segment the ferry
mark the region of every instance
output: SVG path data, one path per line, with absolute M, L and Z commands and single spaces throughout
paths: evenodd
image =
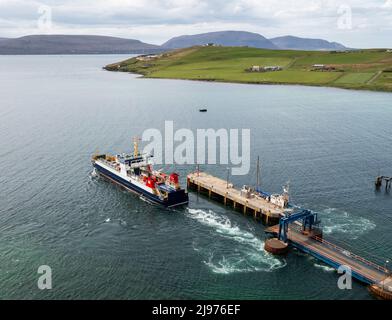
M 141 154 L 138 149 L 138 143 L 135 139 L 133 154 L 124 153 L 113 156 L 109 154 L 95 154 L 92 158 L 92 163 L 94 167 L 94 172 L 102 176 L 123 187 L 127 190 L 137 194 L 142 198 L 150 202 L 168 207 L 173 207 L 188 204 L 188 193 L 179 185 L 179 175 L 174 172 L 170 174 L 166 174 L 158 170 L 153 170 L 153 156 L 149 154 Z

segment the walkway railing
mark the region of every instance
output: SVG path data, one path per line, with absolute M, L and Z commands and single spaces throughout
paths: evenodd
M 386 274 L 386 275 L 390 274 L 388 269 L 370 261 L 363 258 L 351 252 L 347 251 L 347 250 L 336 245 L 318 236 L 312 236 L 311 238 L 332 248 L 340 252 L 346 256 L 350 258 L 352 258 L 361 262 L 373 268 Z M 301 228 L 299 226 L 295 226 L 291 225 L 291 229 L 295 230 L 297 232 L 302 232 Z

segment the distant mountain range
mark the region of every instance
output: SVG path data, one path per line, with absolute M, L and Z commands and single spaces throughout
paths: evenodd
M 163 44 L 162 47 L 167 49 L 182 48 L 198 45 L 204 45 L 208 43 L 213 43 L 217 45 L 228 46 L 246 46 L 259 48 L 272 49 L 306 50 L 344 50 L 348 49 L 344 45 L 334 42 L 330 42 L 320 39 L 313 39 L 290 36 L 286 36 L 268 39 L 259 34 L 242 31 L 223 31 L 221 32 L 214 32 L 192 35 L 185 35 L 173 38 Z
M 33 35 L 12 39 L 6 39 L 0 40 L 0 54 L 120 54 L 141 53 L 158 51 L 162 51 L 160 46 L 144 43 L 138 40 L 118 38 L 114 37 L 102 36 L 76 35 Z
M 217 45 L 228 46 L 246 46 L 258 48 L 273 49 L 280 49 L 276 45 L 266 38 L 259 34 L 241 31 L 223 31 L 219 32 L 214 32 L 192 35 L 185 35 L 173 38 L 163 44 L 162 47 L 169 49 L 182 48 L 189 47 L 197 45 L 203 45 L 209 43 L 213 43 Z
M 142 42 L 138 40 L 104 36 L 76 35 L 33 35 L 16 38 L 0 38 L 0 54 L 121 54 L 134 54 L 153 53 L 160 52 L 171 49 L 183 48 L 198 45 L 205 45 L 209 43 L 225 46 L 245 46 L 258 48 L 271 49 L 312 50 L 343 50 L 347 49 L 344 45 L 334 42 L 330 42 L 320 39 L 312 39 L 287 36 L 268 39 L 260 34 L 242 31 L 221 31 L 192 35 L 185 35 L 172 38 L 160 46 Z
M 300 50 L 344 50 L 349 49 L 342 44 L 335 42 L 329 42 L 325 40 L 321 39 L 317 39 L 303 38 L 291 36 L 283 36 L 269 39 L 272 43 L 281 49 Z

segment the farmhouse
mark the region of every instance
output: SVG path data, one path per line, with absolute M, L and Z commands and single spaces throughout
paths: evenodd
M 335 69 L 335 67 L 330 66 L 322 64 L 315 64 L 311 67 L 313 68 L 312 71 L 334 71 Z
M 254 66 L 250 66 L 252 67 L 248 69 L 248 71 L 255 72 L 263 72 L 274 71 L 278 71 L 282 70 L 282 67 L 280 66 L 265 66 L 263 67 L 255 65 Z
M 143 55 L 136 57 L 136 60 L 141 61 L 148 61 L 156 59 L 160 57 L 160 55 Z
M 278 71 L 282 70 L 282 67 L 278 66 L 267 66 L 262 68 L 264 69 L 262 70 L 267 71 Z

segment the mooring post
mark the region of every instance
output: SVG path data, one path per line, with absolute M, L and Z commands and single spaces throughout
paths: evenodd
M 227 168 L 227 176 L 226 187 L 228 190 L 229 186 L 229 180 L 230 172 L 230 168 Z
M 382 183 L 382 178 L 383 177 L 380 176 L 376 177 L 375 185 L 377 190 L 378 189 L 381 187 Z

